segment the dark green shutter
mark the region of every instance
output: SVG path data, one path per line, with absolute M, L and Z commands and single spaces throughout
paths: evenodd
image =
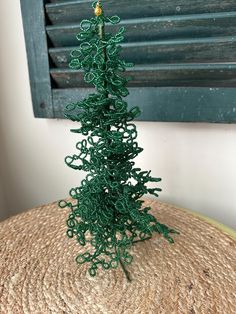
M 103 4 L 107 15 L 119 15 L 122 19 L 121 25 L 126 27 L 127 31 L 122 53 L 126 60 L 136 63 L 134 67 L 126 74 L 134 78 L 130 83 L 130 95 L 127 100 L 131 106 L 140 105 L 142 112 L 141 120 L 160 121 L 229 122 L 236 122 L 236 0 L 181 0 L 177 1 L 169 0 L 104 0 Z M 31 85 L 35 116 L 40 117 L 59 118 L 63 117 L 63 106 L 69 102 L 79 100 L 93 90 L 83 82 L 83 73 L 68 69 L 69 55 L 70 51 L 79 44 L 74 36 L 79 32 L 79 24 L 81 20 L 92 16 L 91 1 L 82 0 L 72 1 L 53 0 L 49 1 L 37 0 L 21 0 L 27 50 L 28 54 Z M 108 26 L 110 32 L 118 30 L 118 26 Z

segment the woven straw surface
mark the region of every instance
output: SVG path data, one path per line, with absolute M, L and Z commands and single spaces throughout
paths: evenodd
M 236 260 L 236 241 L 221 231 L 202 220 L 171 205 L 148 200 L 146 201 L 151 204 L 153 213 L 158 216 L 159 220 L 180 231 L 181 235 L 174 235 L 176 243 L 172 245 L 157 235 L 149 241 L 135 244 L 132 249 L 134 261 L 128 268 L 132 276 L 132 283 L 127 282 L 121 269 L 99 272 L 97 277 L 92 278 L 86 273 L 87 265 L 78 266 L 75 261 L 75 257 L 82 249 L 74 239 L 68 239 L 65 235 L 66 228 L 65 223 L 68 214 L 67 210 L 59 209 L 56 203 L 34 209 L 0 223 L 0 314 L 30 313 L 35 314 L 59 313 L 64 314 L 114 314 L 118 313 L 137 314 L 192 314 L 196 313 L 213 314 L 236 314 L 235 291 L 236 276 L 235 272 Z

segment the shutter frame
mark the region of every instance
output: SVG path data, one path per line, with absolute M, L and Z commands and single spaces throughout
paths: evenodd
M 231 0 L 217 8 L 218 0 L 210 0 L 212 4 L 210 11 L 204 0 L 196 0 L 192 6 L 187 5 L 188 0 L 178 0 L 180 10 L 171 16 L 153 16 L 153 8 L 149 7 L 136 8 L 129 16 L 130 5 L 130 1 L 122 14 L 128 19 L 122 20 L 122 24 L 127 26 L 127 39 L 124 45 L 124 56 L 132 56 L 138 45 L 141 53 L 136 52 L 136 67 L 129 70 L 135 79 L 130 84 L 130 94 L 127 99 L 130 107 L 137 105 L 141 108 L 142 114 L 139 120 L 150 121 L 236 123 L 236 66 L 234 62 L 236 58 L 236 37 L 230 35 L 236 34 L 236 2 Z M 73 71 L 68 68 L 68 52 L 72 50 L 76 42 L 74 38 L 78 31 L 79 21 L 71 19 L 66 10 L 63 18 L 63 8 L 85 6 L 91 17 L 92 11 L 89 5 L 94 1 L 32 0 L 21 0 L 21 4 L 28 60 L 34 115 L 40 118 L 63 118 L 63 106 L 72 101 L 78 101 L 94 90 L 84 84 L 82 72 Z M 142 5 L 159 4 L 158 13 L 170 14 L 173 10 L 172 0 L 142 0 Z M 111 0 L 104 5 L 108 7 L 116 15 L 115 5 L 119 2 Z M 145 45 L 143 41 L 139 42 L 137 34 L 149 41 Z M 197 36 L 197 39 L 189 39 L 190 34 Z M 222 63 L 225 59 L 232 63 L 226 64 Z M 193 9 L 202 4 L 201 10 Z M 209 21 L 215 19 L 213 25 L 209 25 Z M 120 0 L 120 5 L 128 1 Z M 212 57 L 214 57 L 214 63 L 210 63 Z M 149 36 L 144 36 L 149 29 Z
M 48 49 L 45 25 L 45 18 L 44 1 L 40 0 L 21 0 L 21 7 L 24 30 L 28 63 L 29 74 L 33 107 L 34 116 L 41 118 L 54 118 L 54 115 L 52 103 L 52 86 L 50 77 Z

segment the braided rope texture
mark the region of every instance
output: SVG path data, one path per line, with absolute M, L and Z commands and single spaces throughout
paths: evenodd
M 95 276 L 98 269 L 107 269 L 116 268 L 120 263 L 125 270 L 125 265 L 131 263 L 133 258 L 129 251 L 132 244 L 137 241 L 142 241 L 152 237 L 153 232 L 157 232 L 165 237 L 170 243 L 174 242 L 169 233 L 176 233 L 174 230 L 158 222 L 156 218 L 149 213 L 150 207 L 142 207 L 141 197 L 147 193 L 157 196 L 161 189 L 148 187 L 149 182 L 159 182 L 161 178 L 154 178 L 150 175 L 150 171 L 143 171 L 135 166 L 134 158 L 142 151 L 136 140 L 137 136 L 136 126 L 131 121 L 140 114 L 138 106 L 128 110 L 128 104 L 122 99 L 129 94 L 127 86 L 128 79 L 121 75 L 130 64 L 120 59 L 121 48 L 120 44 L 124 38 L 125 27 L 121 27 L 117 34 L 105 34 L 105 23 L 117 24 L 120 20 L 117 15 L 110 18 L 104 16 L 100 7 L 101 14 L 89 20 L 83 20 L 80 25 L 81 31 L 77 36 L 80 46 L 71 53 L 70 67 L 76 70 L 80 69 L 85 72 L 84 79 L 87 83 L 93 84 L 97 92 L 89 95 L 86 99 L 66 106 L 66 117 L 74 121 L 81 123 L 79 128 L 71 131 L 86 137 L 75 146 L 80 153 L 65 157 L 66 164 L 73 169 L 88 172 L 80 187 L 72 188 L 69 193 L 75 202 L 60 201 L 59 205 L 62 209 L 67 207 L 71 210 L 67 222 L 67 235 L 71 238 L 75 237 L 80 245 L 91 247 L 86 252 L 77 256 L 76 260 L 78 264 L 89 263 L 89 272 L 91 276 Z
M 181 233 L 173 245 L 169 245 L 167 241 L 155 234 L 152 239 L 133 245 L 131 251 L 136 257 L 131 265 L 127 266 L 132 276 L 132 281 L 128 282 L 124 276 L 121 268 L 114 269 L 108 272 L 99 272 L 95 278 L 88 275 L 86 263 L 78 267 L 72 255 L 85 252 L 85 248 L 65 237 L 62 231 L 66 232 L 65 220 L 67 216 L 67 209 L 59 209 L 56 203 L 37 208 L 11 218 L 0 223 L 0 314 L 156 314 L 235 314 L 236 276 L 235 268 L 236 262 L 236 241 L 220 230 L 199 218 L 192 215 L 171 205 L 150 200 L 146 200 L 143 206 L 151 206 L 153 215 L 158 212 L 158 217 L 166 224 L 173 224 L 174 229 L 180 229 Z

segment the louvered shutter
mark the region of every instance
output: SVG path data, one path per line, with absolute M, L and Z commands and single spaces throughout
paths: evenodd
M 121 25 L 126 27 L 126 38 L 123 44 L 123 55 L 127 62 L 135 62 L 135 66 L 126 73 L 134 78 L 130 83 L 130 94 L 127 100 L 131 106 L 140 105 L 142 112 L 141 120 L 166 121 L 230 122 L 236 122 L 236 0 L 177 0 L 104 0 L 103 5 L 107 15 L 119 15 L 122 20 Z M 72 101 L 78 101 L 94 90 L 83 81 L 83 72 L 70 70 L 68 64 L 70 59 L 69 54 L 79 44 L 75 37 L 79 30 L 79 25 L 82 19 L 91 17 L 93 13 L 91 6 L 92 1 L 80 0 L 75 1 L 51 0 L 47 1 L 37 0 L 21 0 L 31 83 L 32 94 L 35 116 L 39 117 L 62 118 L 64 105 Z M 107 31 L 116 32 L 119 26 L 107 26 Z

